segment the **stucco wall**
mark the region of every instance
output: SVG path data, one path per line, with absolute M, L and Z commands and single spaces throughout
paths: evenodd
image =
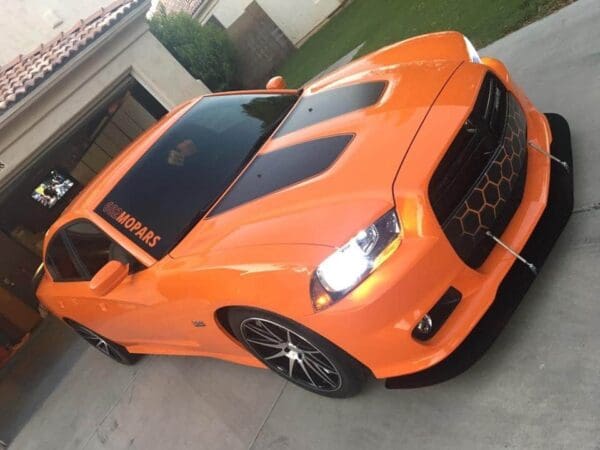
M 343 0 L 257 0 L 257 2 L 279 27 L 292 43 L 296 44 L 300 41 L 340 6 Z M 228 29 L 243 13 L 252 0 L 219 0 L 215 7 L 207 14 L 200 19 L 205 22 L 212 14 Z
M 0 186 L 18 171 L 23 164 L 73 126 L 82 115 L 96 104 L 121 80 L 131 74 L 168 109 L 186 100 L 210 92 L 206 86 L 192 77 L 149 32 L 143 15 L 139 15 L 133 22 L 125 24 L 118 34 L 109 36 L 94 43 L 90 49 L 63 67 L 62 73 L 56 74 L 0 118 L 0 160 L 6 167 L 0 171 Z
M 342 0 L 295 0 L 291 1 L 273 0 L 258 0 L 258 2 L 265 11 L 293 43 L 297 44 L 318 25 L 340 6 Z
M 18 55 L 28 53 L 41 44 L 50 40 L 61 32 L 70 29 L 78 20 L 86 18 L 102 7 L 110 4 L 113 0 L 79 0 L 75 1 L 59 0 L 0 0 L 0 65 L 10 62 Z
M 213 14 L 221 23 L 225 28 L 229 28 L 243 13 L 246 8 L 253 0 L 220 0 L 216 5 L 212 11 L 212 14 L 208 14 L 205 18 L 207 20 Z

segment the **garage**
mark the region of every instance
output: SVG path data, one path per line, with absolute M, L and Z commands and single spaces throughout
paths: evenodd
M 20 56 L 0 69 L 0 361 L 7 360 L 41 321 L 32 281 L 40 264 L 43 238 L 47 229 L 76 196 L 104 167 L 135 139 L 181 101 L 210 92 L 202 82 L 194 79 L 149 32 L 145 16 L 151 2 L 142 0 L 124 0 L 109 5 L 30 53 Z

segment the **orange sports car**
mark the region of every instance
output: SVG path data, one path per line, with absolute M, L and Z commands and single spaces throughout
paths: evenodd
M 561 117 L 539 113 L 498 60 L 480 57 L 462 33 L 444 32 L 413 38 L 365 56 L 299 90 L 286 89 L 280 77 L 270 81 L 268 89 L 207 95 L 177 107 L 121 154 L 78 196 L 47 233 L 44 248 L 45 273 L 36 293 L 48 310 L 68 323 L 91 344 L 120 363 L 133 363 L 139 354 L 199 355 L 270 369 L 307 390 L 336 398 L 357 394 L 367 377 L 388 378 L 422 371 L 444 360 L 461 344 L 496 300 L 499 288 L 517 265 L 534 272 L 541 263 L 526 252 L 532 240 L 545 241 L 548 248 L 557 236 L 544 227 L 552 221 L 553 191 L 570 192 L 557 184 L 569 173 L 569 128 Z M 556 127 L 562 137 L 553 140 Z

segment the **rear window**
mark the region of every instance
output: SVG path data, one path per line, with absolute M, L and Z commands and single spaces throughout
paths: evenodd
M 196 104 L 160 138 L 109 193 L 95 211 L 157 259 L 162 258 L 181 240 L 222 194 L 271 134 L 297 100 L 297 95 L 264 94 L 252 95 L 209 96 Z

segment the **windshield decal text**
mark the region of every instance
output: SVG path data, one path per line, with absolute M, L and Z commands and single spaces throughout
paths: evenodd
M 103 212 L 147 245 L 152 248 L 161 240 L 161 236 L 156 233 L 118 205 L 112 201 L 105 204 L 102 208 Z

